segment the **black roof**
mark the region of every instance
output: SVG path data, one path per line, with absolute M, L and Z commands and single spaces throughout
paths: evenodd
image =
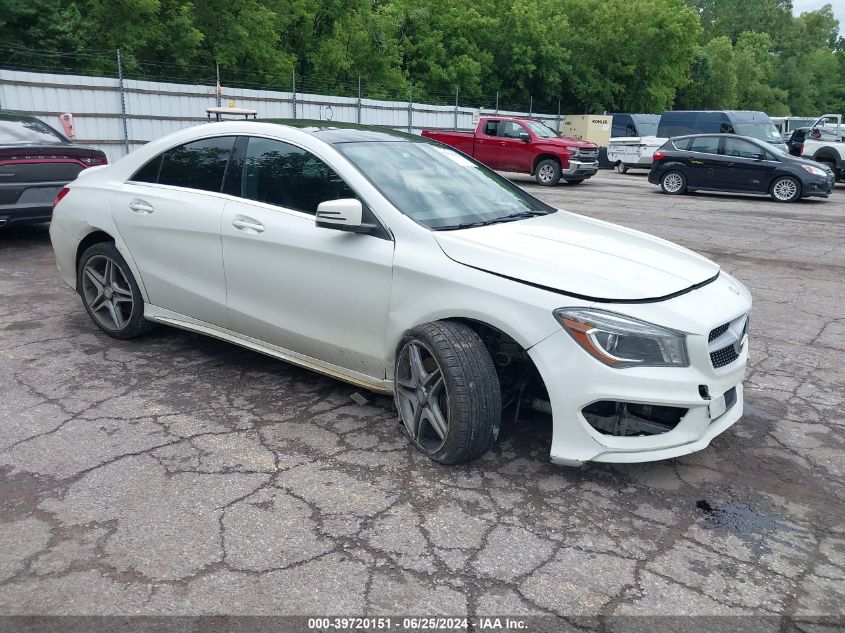
M 396 141 L 429 142 L 425 138 L 390 128 L 362 125 L 351 123 L 320 120 L 292 119 L 258 119 L 258 122 L 279 124 L 300 129 L 326 142 L 333 144 L 352 142 L 373 142 Z

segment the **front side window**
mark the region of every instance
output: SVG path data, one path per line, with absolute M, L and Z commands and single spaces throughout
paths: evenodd
M 508 138 L 519 139 L 520 134 L 527 133 L 525 129 L 518 123 L 511 121 L 505 121 L 500 123 L 499 128 L 499 136 Z
M 720 137 L 701 137 L 693 139 L 689 149 L 694 152 L 713 154 L 717 154 L 719 146 Z
M 453 229 L 465 226 L 507 221 L 554 212 L 553 208 L 538 200 L 489 169 L 469 159 L 453 149 L 430 143 L 409 140 L 405 141 L 362 142 L 338 143 L 337 147 L 397 209 L 421 225 L 433 229 Z
M 321 160 L 305 150 L 277 140 L 251 137 L 248 141 L 241 180 L 241 197 L 316 215 L 317 206 L 324 201 L 357 197 L 354 191 L 342 180 L 338 174 Z
M 219 192 L 234 143 L 235 137 L 229 136 L 198 140 L 170 149 L 160 156 L 155 158 L 142 167 L 130 180 L 137 182 L 149 182 L 214 192 Z
M 534 134 L 540 138 L 555 138 L 559 135 L 554 130 L 543 123 L 538 121 L 527 121 L 526 124 L 534 133 Z
M 747 141 L 737 138 L 725 138 L 725 148 L 724 153 L 728 156 L 746 158 L 754 158 L 755 156 L 763 153 L 762 149 Z

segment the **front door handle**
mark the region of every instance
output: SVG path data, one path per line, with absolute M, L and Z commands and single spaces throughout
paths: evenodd
M 144 215 L 153 213 L 154 209 L 150 204 L 142 200 L 133 200 L 127 205 L 133 212 Z
M 232 220 L 232 225 L 239 230 L 252 231 L 259 233 L 263 232 L 265 229 L 264 225 L 257 221 L 251 218 L 239 217 Z

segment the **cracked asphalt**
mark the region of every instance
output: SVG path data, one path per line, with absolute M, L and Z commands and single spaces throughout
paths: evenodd
M 767 199 L 713 194 L 664 197 L 639 174 L 604 173 L 578 187 L 541 188 L 520 177 L 518 183 L 555 205 L 659 235 L 710 256 L 746 283 L 754 295 L 746 411 L 740 422 L 699 453 L 655 464 L 555 467 L 548 462 L 549 425 L 541 418 L 511 424 L 494 450 L 475 463 L 458 467 L 439 467 L 413 450 L 399 432 L 391 399 L 371 394 L 363 407 L 349 399 L 356 388 L 216 340 L 163 327 L 139 341 L 116 341 L 100 333 L 86 316 L 78 297 L 59 280 L 45 225 L 0 232 L 0 614 L 243 614 L 592 615 L 781 614 L 842 616 L 845 609 L 845 507 L 843 434 L 845 367 L 845 187 L 828 199 L 781 206 Z

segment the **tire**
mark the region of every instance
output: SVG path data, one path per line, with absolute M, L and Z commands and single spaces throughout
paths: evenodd
M 685 194 L 687 187 L 687 180 L 683 173 L 675 170 L 668 171 L 661 177 L 660 182 L 661 190 L 665 193 L 671 195 L 676 195 Z
M 802 193 L 800 181 L 790 176 L 781 176 L 774 180 L 770 188 L 770 196 L 777 202 L 789 203 L 800 199 Z
M 153 324 L 144 318 L 144 303 L 138 286 L 126 262 L 113 243 L 105 242 L 92 245 L 80 257 L 77 273 L 77 288 L 86 311 L 94 323 L 109 336 L 119 339 L 131 339 L 142 335 L 152 329 Z
M 394 391 L 400 426 L 415 447 L 432 460 L 441 464 L 457 464 L 472 460 L 489 451 L 498 435 L 502 407 L 499 381 L 492 358 L 478 334 L 468 326 L 454 321 L 438 321 L 417 326 L 405 334 L 397 352 L 394 376 Z M 440 422 L 436 421 L 436 411 L 440 412 Z M 443 408 L 446 407 L 444 430 L 443 419 Z M 417 367 L 416 373 L 411 368 L 412 364 Z
M 621 174 L 626 174 L 628 171 L 628 166 L 621 162 L 617 164 L 617 172 Z
M 579 179 L 564 179 L 565 184 L 570 185 L 577 185 L 583 183 L 585 179 L 581 178 Z
M 537 164 L 535 171 L 535 179 L 538 184 L 542 186 L 554 186 L 559 182 L 561 174 L 561 167 L 559 161 L 552 159 L 545 159 Z

